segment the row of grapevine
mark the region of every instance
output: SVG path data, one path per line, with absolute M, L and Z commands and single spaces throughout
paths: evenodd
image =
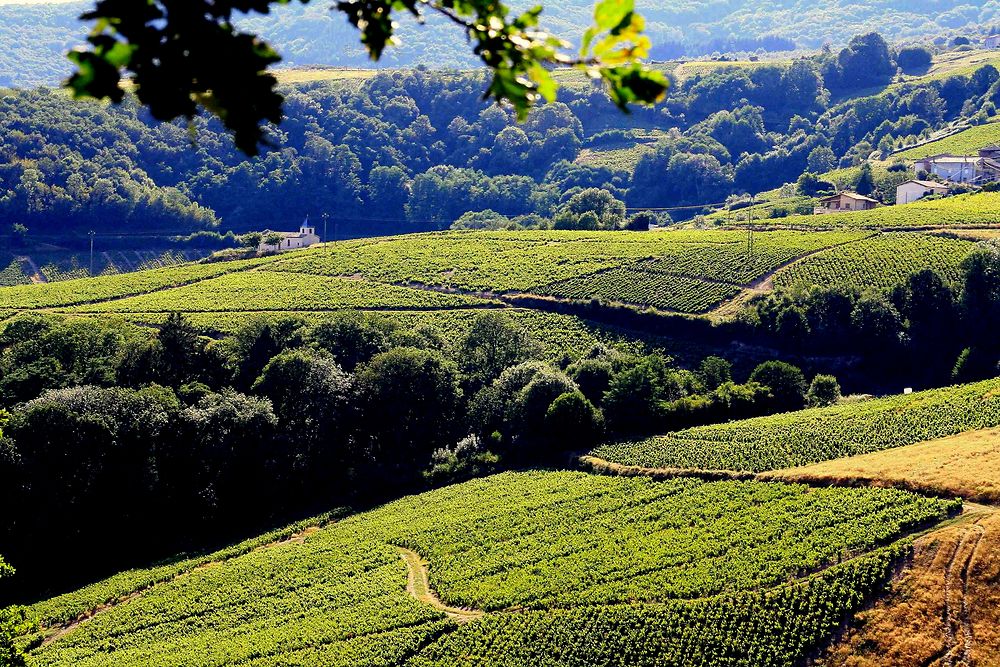
M 656 468 L 677 468 L 760 472 L 780 469 L 908 445 L 961 432 L 1000 425 L 1000 378 L 982 382 L 823 408 L 819 408 L 714 425 L 697 427 L 639 441 L 605 444 L 594 450 L 595 456 L 626 465 Z
M 536 289 L 535 293 L 569 299 L 580 300 L 599 299 L 607 301 L 694 314 L 706 312 L 716 305 L 739 294 L 740 289 L 733 285 L 662 273 L 619 268 L 556 283 Z
M 889 289 L 904 282 L 910 274 L 923 269 L 933 269 L 953 284 L 959 279 L 961 263 L 976 246 L 972 242 L 917 233 L 892 233 L 882 235 L 859 244 L 851 244 L 830 249 L 814 255 L 792 265 L 775 275 L 775 283 L 781 287 L 838 286 L 850 288 L 860 291 Z
M 272 260 L 266 258 L 236 262 L 201 264 L 190 264 L 128 274 L 122 274 L 67 280 L 39 285 L 20 285 L 0 290 L 0 308 L 12 310 L 63 307 L 131 296 L 183 285 L 234 272 L 241 271 Z
M 588 667 L 596 664 L 614 667 L 788 667 L 799 664 L 835 632 L 843 620 L 883 587 L 906 547 L 898 544 L 832 568 L 804 582 L 786 585 L 767 592 L 743 593 L 694 602 L 589 607 L 518 614 L 498 614 L 450 633 L 406 663 L 408 667 L 443 667 L 453 665 L 521 667 Z
M 459 295 L 408 288 L 356 279 L 262 270 L 254 270 L 227 274 L 173 289 L 156 291 L 132 297 L 73 307 L 66 310 L 74 312 L 139 312 L 152 313 L 182 310 L 188 312 L 234 311 L 241 312 L 266 311 L 305 311 L 351 309 L 437 309 L 487 306 L 495 302 Z
M 801 486 L 753 482 L 652 481 L 568 473 L 506 473 L 414 496 L 334 523 L 298 541 L 254 549 L 206 567 L 184 569 L 186 576 L 145 578 L 162 582 L 135 598 L 106 610 L 57 640 L 32 651 L 29 660 L 34 667 L 94 667 L 246 665 L 449 665 L 465 661 L 485 665 L 681 664 L 682 655 L 703 656 L 706 664 L 794 664 L 878 587 L 903 547 L 879 547 L 906 537 L 915 527 L 944 518 L 957 504 L 896 491 L 869 489 L 811 489 Z M 448 604 L 475 604 L 493 613 L 462 627 L 405 592 L 406 568 L 395 545 L 416 549 L 429 561 L 432 584 Z M 81 599 L 98 605 L 102 594 L 144 584 L 140 572 L 34 608 L 53 620 L 79 614 Z

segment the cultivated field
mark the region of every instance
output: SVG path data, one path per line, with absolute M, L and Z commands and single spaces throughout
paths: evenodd
M 639 441 L 603 445 L 592 452 L 594 456 L 617 464 L 655 469 L 684 469 L 757 472 L 775 470 L 895 448 L 973 430 L 1000 426 L 1000 378 L 988 381 L 823 408 L 818 408 L 688 429 Z
M 311 530 L 299 531 L 148 576 L 139 573 L 34 607 L 47 623 L 50 639 L 29 655 L 32 666 L 163 665 L 247 664 L 259 667 L 275 665 L 550 665 L 554 655 L 562 665 L 682 665 L 695 658 L 708 664 L 779 665 L 799 660 L 828 637 L 843 619 L 880 589 L 912 532 L 945 519 L 957 504 L 889 489 L 811 489 L 804 486 L 750 482 L 651 481 L 564 473 L 506 473 L 415 496 Z M 431 604 L 414 589 L 411 568 L 421 560 L 401 557 L 400 548 L 425 560 L 440 604 Z M 95 601 L 119 600 L 78 625 L 60 626 Z M 441 609 L 446 605 L 480 610 L 469 619 Z
M 890 486 L 959 497 L 980 502 L 1000 503 L 1000 430 L 987 428 L 880 452 L 840 459 L 764 474 L 761 478 L 796 482 L 843 485 Z
M 932 269 L 948 281 L 956 282 L 960 274 L 960 265 L 975 247 L 973 242 L 916 233 L 892 233 L 878 236 L 860 243 L 833 248 L 810 256 L 776 274 L 774 283 L 781 287 L 838 286 L 855 289 L 859 291 L 885 289 L 904 283 L 910 274 L 923 269 Z

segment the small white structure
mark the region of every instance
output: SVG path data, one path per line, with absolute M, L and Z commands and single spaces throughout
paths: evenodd
M 872 198 L 855 193 L 846 191 L 820 200 L 814 210 L 814 215 L 850 211 L 870 210 L 875 208 L 879 205 L 878 201 Z
M 320 238 L 315 232 L 315 228 L 309 225 L 308 216 L 300 228 L 299 232 L 276 232 L 266 233 L 262 239 L 257 251 L 263 253 L 270 252 L 279 252 L 297 249 L 307 247 L 320 242 Z M 266 243 L 266 237 L 272 234 L 277 235 L 281 239 L 276 243 Z
M 986 147 L 977 155 L 963 156 L 944 154 L 931 156 L 917 160 L 914 164 L 914 170 L 926 172 L 944 180 L 958 183 L 977 184 L 993 181 L 1000 180 L 1000 160 L 996 159 L 995 147 Z
M 916 201 L 926 196 L 934 194 L 948 194 L 950 188 L 946 185 L 934 181 L 916 180 L 909 180 L 897 186 L 896 197 L 896 205 L 907 204 Z

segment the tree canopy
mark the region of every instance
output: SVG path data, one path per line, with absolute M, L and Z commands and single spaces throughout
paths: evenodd
M 121 74 L 126 71 L 137 98 L 159 120 L 192 119 L 203 109 L 215 114 L 232 133 L 242 151 L 254 155 L 267 137 L 264 124 L 281 122 L 283 96 L 276 90 L 277 80 L 266 68 L 280 61 L 279 53 L 256 35 L 234 27 L 237 13 L 269 13 L 274 5 L 287 5 L 292 0 L 151 0 L 143 4 L 122 0 L 102 0 L 80 18 L 95 23 L 88 40 L 91 48 L 70 53 L 77 69 L 67 83 L 76 96 L 123 101 L 125 92 Z M 593 23 L 585 32 L 579 52 L 571 56 L 568 43 L 539 28 L 541 5 L 515 15 L 507 5 L 489 0 L 341 0 L 334 6 L 360 31 L 360 39 L 371 58 L 377 61 L 395 40 L 396 15 L 407 12 L 420 21 L 428 12 L 442 15 L 465 32 L 477 57 L 493 72 L 484 97 L 512 104 L 521 120 L 539 101 L 554 101 L 557 88 L 550 67 L 573 66 L 585 70 L 589 76 L 603 81 L 612 100 L 624 110 L 631 103 L 653 103 L 663 98 L 668 85 L 665 76 L 644 66 L 640 60 L 649 56 L 650 43 L 642 16 L 634 11 L 634 0 L 601 0 L 594 8 Z

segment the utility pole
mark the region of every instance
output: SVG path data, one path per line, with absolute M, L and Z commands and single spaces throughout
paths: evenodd
M 753 208 L 755 201 L 755 196 L 752 195 L 750 199 L 750 204 L 747 209 L 748 213 L 747 242 L 747 251 L 748 255 L 752 255 L 753 231 L 752 222 L 753 224 Z
M 90 241 L 90 275 L 94 277 L 94 241 L 96 233 L 92 230 L 88 233 Z

